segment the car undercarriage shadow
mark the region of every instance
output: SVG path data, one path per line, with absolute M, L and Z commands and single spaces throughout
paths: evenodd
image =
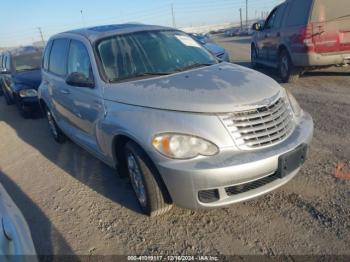
M 7 192 L 20 210 L 25 218 L 30 229 L 35 248 L 38 255 L 51 256 L 54 254 L 58 254 L 73 255 L 74 253 L 69 245 L 60 233 L 50 221 L 47 217 L 40 209 L 19 187 L 10 177 L 1 171 L 0 172 L 0 183 L 3 185 Z M 50 261 L 55 261 L 55 259 L 51 258 Z M 15 259 L 14 261 L 20 261 Z
M 142 213 L 135 195 L 127 179 L 119 177 L 116 171 L 94 157 L 74 143 L 68 140 L 64 145 L 56 143 L 49 132 L 49 127 L 45 118 L 29 119 L 22 119 L 14 106 L 6 106 L 4 101 L 0 96 L 0 122 L 3 121 L 14 129 L 21 140 L 37 149 L 43 156 L 63 170 L 71 176 L 101 195 L 137 213 Z

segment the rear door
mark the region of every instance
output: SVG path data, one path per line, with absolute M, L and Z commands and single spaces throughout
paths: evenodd
M 350 0 L 315 0 L 312 11 L 310 21 L 312 25 L 313 36 L 313 40 L 315 47 L 315 52 L 323 54 L 332 53 L 350 53 Z
M 52 110 L 56 120 L 61 128 L 66 132 L 70 131 L 68 123 L 69 113 L 68 109 L 69 105 L 69 101 L 67 98 L 67 90 L 65 80 L 67 73 L 67 53 L 69 44 L 69 40 L 65 38 L 61 38 L 53 40 L 48 65 L 49 77 L 43 77 L 44 84 L 46 84 L 50 93 L 52 101 Z

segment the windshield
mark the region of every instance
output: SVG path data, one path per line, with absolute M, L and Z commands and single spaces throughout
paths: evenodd
M 97 52 L 102 64 L 103 72 L 108 81 L 111 82 L 134 78 L 141 76 L 169 74 L 176 72 L 183 71 L 188 69 L 217 63 L 216 59 L 198 43 L 186 34 L 178 31 L 146 31 L 123 35 L 119 35 L 100 41 L 97 45 Z
M 42 53 L 40 52 L 36 52 L 34 53 L 28 53 L 17 55 L 16 55 L 13 57 L 14 63 L 15 68 L 17 72 L 21 71 L 25 71 L 30 70 L 39 69 L 41 66 Z

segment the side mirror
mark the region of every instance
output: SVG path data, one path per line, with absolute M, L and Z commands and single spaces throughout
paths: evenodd
M 262 25 L 259 23 L 254 23 L 252 26 L 252 30 L 257 31 L 261 31 L 262 29 Z
M 92 88 L 95 86 L 94 81 L 88 78 L 83 74 L 78 72 L 73 72 L 67 77 L 66 82 L 68 85 L 72 86 L 83 87 L 87 87 Z

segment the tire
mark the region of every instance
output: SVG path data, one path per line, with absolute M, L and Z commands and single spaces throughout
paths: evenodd
M 46 115 L 50 129 L 50 132 L 56 142 L 60 144 L 64 143 L 66 141 L 66 137 L 62 131 L 58 126 L 50 110 L 46 107 Z
M 259 68 L 259 64 L 256 61 L 258 57 L 257 49 L 256 49 L 255 45 L 252 45 L 251 48 L 251 66 L 254 70 L 255 69 Z
M 297 68 L 295 68 L 287 51 L 286 50 L 282 50 L 279 56 L 279 58 L 278 73 L 282 83 L 293 83 L 297 82 L 300 76 L 300 70 Z
M 135 143 L 130 141 L 125 146 L 125 159 L 129 178 L 139 203 L 144 213 L 151 217 L 159 216 L 169 211 L 172 207 L 172 205 L 168 204 L 169 198 L 166 193 L 165 187 L 160 178 L 159 174 L 153 164 L 141 148 Z
M 13 101 L 6 91 L 3 89 L 3 93 L 5 100 L 6 104 L 8 105 L 12 105 L 13 103 Z
M 26 110 L 25 109 L 22 101 L 18 98 L 16 100 L 16 105 L 18 109 L 20 114 L 24 119 L 28 119 L 31 115 L 30 112 L 29 112 Z

